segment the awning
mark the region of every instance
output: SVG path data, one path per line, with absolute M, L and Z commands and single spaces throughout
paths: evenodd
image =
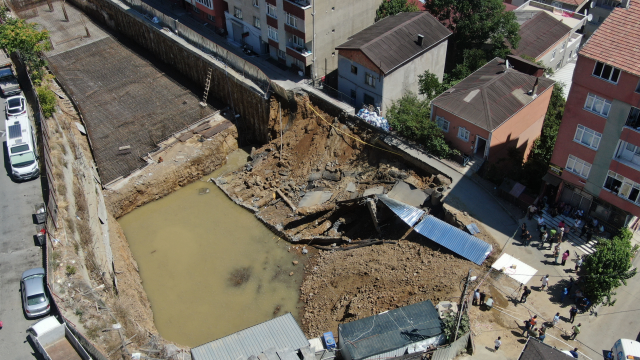
M 542 180 L 547 183 L 553 186 L 557 186 L 562 182 L 561 178 L 558 177 L 550 173 L 546 173 L 543 177 Z
M 481 265 L 486 258 L 492 251 L 492 246 L 484 241 L 465 232 L 433 216 L 429 215 L 415 227 L 415 231 L 435 242 L 443 246 L 457 254 L 479 265 Z
M 392 199 L 385 195 L 381 194 L 376 196 L 398 216 L 406 223 L 411 227 L 421 218 L 425 211 L 419 209 L 396 200 Z
M 537 273 L 537 269 L 536 269 L 509 255 L 505 253 L 494 263 L 491 267 L 506 274 L 520 283 L 524 285 Z

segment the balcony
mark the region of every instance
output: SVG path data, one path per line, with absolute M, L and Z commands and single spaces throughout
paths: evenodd
M 305 47 L 301 47 L 290 42 L 287 42 L 287 48 L 288 48 L 305 57 L 305 58 L 312 55 L 311 51 L 306 49 Z
M 567 48 L 570 48 L 576 41 L 580 41 L 582 37 L 582 34 L 574 33 L 572 33 L 568 42 Z
M 631 107 L 628 117 L 626 121 L 625 126 L 629 127 L 637 131 L 640 131 L 640 109 L 633 107 Z
M 285 2 L 290 3 L 297 6 L 298 7 L 302 8 L 304 10 L 308 9 L 311 7 L 310 2 L 309 0 L 285 0 Z

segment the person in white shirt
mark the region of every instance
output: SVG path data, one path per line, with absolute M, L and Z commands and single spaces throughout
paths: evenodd
M 501 337 L 499 337 L 495 340 L 494 344 L 495 342 L 495 351 L 497 351 L 501 345 L 502 344 L 501 339 Z

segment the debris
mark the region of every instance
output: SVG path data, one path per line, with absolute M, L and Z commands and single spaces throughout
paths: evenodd
M 289 275 L 289 276 L 293 276 L 294 274 L 294 272 L 290 272 Z
M 310 191 L 312 192 L 307 192 L 304 196 L 300 201 L 298 205 L 301 208 L 310 207 L 321 204 L 329 200 L 333 196 L 333 192 L 325 191 Z
M 327 203 L 325 204 L 321 204 L 310 206 L 298 208 L 296 211 L 296 214 L 302 216 L 307 216 L 322 212 L 329 211 L 334 209 L 336 205 L 335 203 Z
M 356 187 L 355 183 L 351 182 L 347 185 L 346 191 L 351 192 L 356 192 Z
M 361 196 L 365 197 L 371 195 L 384 194 L 384 187 L 382 186 L 378 186 L 376 187 L 370 188 L 364 191 L 363 195 Z
M 198 195 L 202 195 L 206 194 L 210 192 L 210 189 L 208 188 L 202 188 L 198 189 Z
M 296 211 L 296 208 L 291 202 L 280 190 L 281 189 L 276 189 L 276 193 L 286 202 L 293 211 Z
M 296 260 L 295 259 L 292 263 L 294 264 L 292 265 L 298 265 L 299 262 Z

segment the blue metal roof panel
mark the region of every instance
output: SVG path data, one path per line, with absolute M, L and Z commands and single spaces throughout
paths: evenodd
M 478 238 L 471 235 L 445 222 L 430 215 L 428 216 L 415 227 L 415 231 L 435 242 L 443 246 L 457 254 L 468 259 L 476 264 L 481 265 L 486 258 L 492 251 L 492 246 Z
M 305 346 L 309 346 L 309 342 L 291 314 L 288 313 L 281 316 L 238 332 L 202 345 L 192 349 L 192 358 L 195 360 L 236 360 L 240 358 L 246 359 L 252 355 L 258 355 L 270 347 L 278 350 L 288 348 L 296 350 Z
M 376 196 L 386 205 L 397 215 L 406 223 L 411 227 L 416 223 L 425 212 L 422 210 L 388 197 L 388 196 L 381 194 Z

